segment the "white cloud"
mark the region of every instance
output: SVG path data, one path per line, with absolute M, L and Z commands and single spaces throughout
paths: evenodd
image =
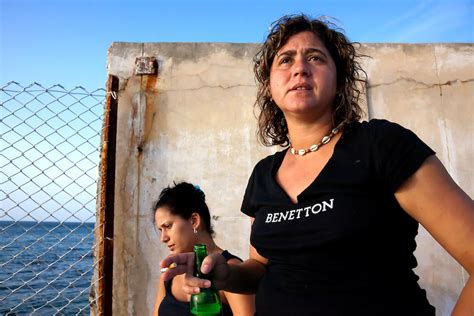
M 466 2 L 456 2 L 450 3 L 443 1 L 424 1 L 411 8 L 407 8 L 405 13 L 389 20 L 380 27 L 379 34 L 383 33 L 388 42 L 436 42 L 445 37 L 458 32 L 470 32 L 470 37 L 474 39 L 474 34 L 472 22 L 474 9 L 474 5 L 472 1 Z

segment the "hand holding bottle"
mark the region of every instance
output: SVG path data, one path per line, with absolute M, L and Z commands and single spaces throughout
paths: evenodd
M 188 253 L 182 253 L 171 255 L 160 262 L 160 268 L 168 268 L 172 263 L 176 263 L 176 267 L 172 269 L 167 269 L 162 275 L 164 281 L 168 280 L 180 274 L 185 274 L 185 280 L 184 291 L 188 294 L 200 293 L 200 288 L 208 288 L 211 286 L 211 282 L 205 279 L 201 279 L 193 276 L 194 266 L 194 255 L 193 251 Z M 230 274 L 230 269 L 224 257 L 221 254 L 216 253 L 209 255 L 202 261 L 201 272 L 205 274 L 210 274 L 217 289 L 223 289 Z
M 195 244 L 193 248 L 194 248 L 194 271 L 193 273 L 194 277 L 205 279 L 211 281 L 211 287 L 207 288 L 201 288 L 199 293 L 191 294 L 190 305 L 190 310 L 192 315 L 201 316 L 218 316 L 222 315 L 222 305 L 218 291 L 213 285 L 209 275 L 202 273 L 201 268 L 202 264 L 204 260 L 207 256 L 207 248 L 205 244 Z

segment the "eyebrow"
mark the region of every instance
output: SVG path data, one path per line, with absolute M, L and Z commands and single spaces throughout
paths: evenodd
M 165 225 L 169 225 L 170 223 L 167 221 L 165 221 L 158 225 L 159 228 L 165 226 Z
M 317 52 L 321 54 L 325 57 L 327 58 L 327 54 L 325 52 L 318 48 L 307 48 L 303 50 L 303 53 L 306 54 L 310 53 Z M 292 56 L 296 55 L 296 50 L 286 50 L 286 51 L 279 53 L 276 54 L 276 57 L 285 56 Z

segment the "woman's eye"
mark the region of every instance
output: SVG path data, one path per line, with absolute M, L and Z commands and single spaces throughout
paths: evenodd
M 286 64 L 290 62 L 290 58 L 286 57 L 284 57 L 280 59 L 280 64 Z
M 309 61 L 319 61 L 322 59 L 318 56 L 310 56 L 309 59 Z

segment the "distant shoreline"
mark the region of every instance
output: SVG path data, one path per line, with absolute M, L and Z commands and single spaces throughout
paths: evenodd
M 0 220 L 0 223 L 24 223 L 26 224 L 30 223 L 35 224 L 35 223 L 54 224 L 59 224 L 57 223 L 64 224 L 94 224 L 97 222 L 90 222 L 70 221 L 66 221 L 62 222 L 58 221 L 41 221 L 21 220 L 17 221 L 11 220 Z

